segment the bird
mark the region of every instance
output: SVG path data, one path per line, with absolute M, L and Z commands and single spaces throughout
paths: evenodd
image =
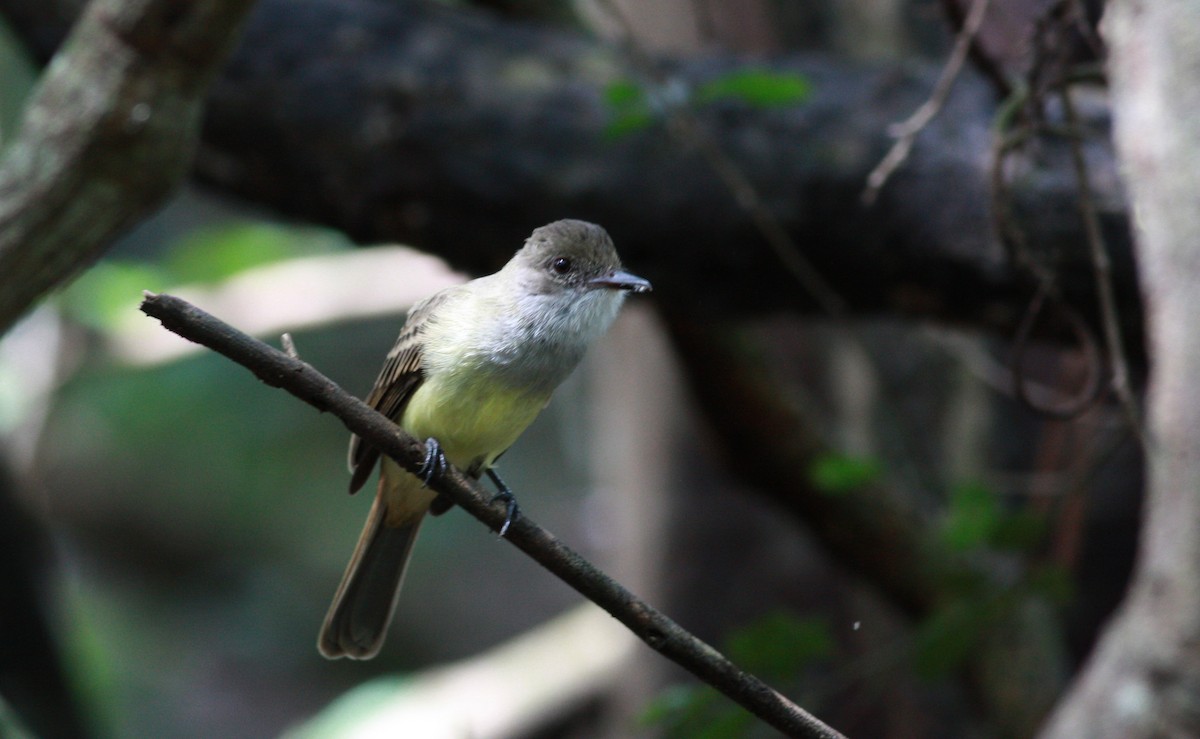
M 609 234 L 597 224 L 567 218 L 537 228 L 500 271 L 439 291 L 413 306 L 365 402 L 416 438 L 426 440 L 427 458 L 418 475 L 409 472 L 355 435 L 349 446 L 350 493 L 362 488 L 378 466 L 381 470 L 376 495 L 359 540 L 319 632 L 318 651 L 326 658 L 370 659 L 379 652 L 393 616 L 412 549 L 426 515 L 444 513 L 453 504 L 427 487 L 448 462 L 476 480 L 486 472 L 509 507 L 503 534 L 518 512 L 513 494 L 492 467 L 548 403 L 553 392 L 579 363 L 589 345 L 609 329 L 627 295 L 652 290 L 649 281 L 625 271 Z

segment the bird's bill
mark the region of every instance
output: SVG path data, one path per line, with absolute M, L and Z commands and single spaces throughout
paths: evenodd
M 592 279 L 589 283 L 597 287 L 624 290 L 636 293 L 649 292 L 652 288 L 651 283 L 647 280 L 622 270 L 617 270 L 610 273 Z

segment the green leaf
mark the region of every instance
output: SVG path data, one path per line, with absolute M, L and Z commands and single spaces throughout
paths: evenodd
M 681 739 L 742 739 L 748 735 L 748 729 L 755 723 L 755 718 L 743 708 L 731 702 L 727 708 L 716 713 L 703 724 L 685 732 L 676 734 Z
M 640 722 L 646 725 L 657 725 L 662 727 L 668 735 L 681 735 L 707 723 L 713 713 L 717 710 L 722 698 L 713 688 L 704 684 L 676 684 L 663 689 L 650 702 L 639 717 Z
M 648 128 L 655 122 L 655 117 L 648 112 L 641 112 L 635 113 L 631 112 L 614 117 L 605 127 L 604 134 L 606 139 L 617 139 Z
M 658 728 L 658 734 L 669 739 L 741 739 L 748 736 L 756 721 L 751 714 L 707 685 L 677 685 L 666 688 L 653 699 L 639 717 L 639 722 L 645 726 L 652 726 Z
M 955 487 L 951 492 L 948 512 L 943 523 L 942 534 L 944 541 L 953 548 L 961 551 L 980 546 L 989 542 L 1000 521 L 1000 512 L 997 498 L 989 489 L 979 483 L 967 483 Z
M 1071 574 L 1066 568 L 1055 565 L 1042 565 L 1031 570 L 1026 578 L 1026 583 L 1029 588 L 1053 603 L 1060 604 L 1067 604 L 1075 594 L 1075 581 Z
M 962 664 L 976 645 L 991 614 L 993 607 L 987 599 L 967 600 L 955 600 L 937 610 L 918 627 L 915 639 L 915 669 L 921 678 L 930 679 L 944 676 Z
M 835 454 L 819 455 L 809 467 L 808 474 L 810 482 L 821 492 L 831 495 L 839 495 L 869 485 L 881 477 L 883 469 L 879 461 L 873 458 L 861 458 Z
M 645 105 L 645 94 L 641 87 L 631 80 L 626 79 L 615 82 L 606 87 L 604 93 L 605 102 L 612 108 L 618 110 L 637 105 Z
M 650 107 L 647 96 L 643 88 L 631 80 L 625 79 L 613 83 L 604 89 L 604 99 L 608 106 L 611 117 L 605 128 L 604 134 L 607 139 L 617 139 L 648 128 L 655 122 L 656 118 Z
M 796 684 L 798 675 L 805 666 L 834 652 L 835 642 L 827 622 L 819 618 L 803 618 L 784 612 L 775 612 L 739 629 L 725 641 L 726 652 L 735 663 L 781 688 Z M 643 723 L 657 727 L 663 736 L 673 739 L 743 739 L 759 735 L 756 730 L 762 728 L 752 715 L 706 685 L 677 685 L 662 691 L 651 701 L 640 717 Z
M 723 99 L 736 99 L 757 107 L 775 107 L 800 103 L 811 95 L 812 85 L 805 76 L 794 73 L 782 73 L 765 70 L 746 69 L 725 75 L 700 86 L 694 96 L 695 101 L 707 103 Z
M 821 618 L 802 618 L 786 612 L 774 612 L 730 635 L 726 644 L 729 657 L 744 668 L 769 680 L 793 679 L 802 668 L 816 660 L 830 656 L 835 650 L 835 641 L 827 621 Z
M 1027 554 L 1037 548 L 1046 537 L 1047 523 L 1044 515 L 1032 510 L 1021 510 L 1010 514 L 1003 515 L 991 535 L 990 540 L 995 548 Z

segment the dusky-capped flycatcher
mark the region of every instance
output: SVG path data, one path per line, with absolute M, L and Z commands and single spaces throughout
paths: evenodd
M 395 609 L 406 566 L 426 512 L 442 513 L 453 504 L 430 491 L 425 484 L 445 460 L 477 479 L 486 471 L 510 503 L 510 520 L 515 511 L 511 494 L 491 469 L 495 460 L 511 445 L 546 405 L 555 389 L 579 363 L 587 347 L 609 328 L 628 292 L 647 292 L 651 283 L 624 270 L 609 235 L 598 225 L 576 220 L 561 220 L 537 229 L 500 272 L 440 291 L 413 307 L 366 401 L 417 439 L 425 439 L 430 452 L 422 476 L 415 476 L 384 457 L 377 493 L 363 531 L 321 629 L 317 648 L 327 658 L 369 659 L 378 653 Z M 373 471 L 380 453 L 352 436 L 349 453 L 352 493 L 361 488 Z

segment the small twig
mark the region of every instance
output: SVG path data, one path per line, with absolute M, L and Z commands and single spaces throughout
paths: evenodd
M 989 52 L 976 33 L 971 40 L 968 56 L 977 68 L 990 82 L 1000 98 L 1008 98 L 1013 92 L 1014 80 L 1010 78 L 1003 61 Z M 941 0 L 942 9 L 957 33 L 961 30 L 965 21 L 963 9 L 958 0 Z
M 1030 304 L 1013 340 L 1013 348 L 1010 363 L 1015 394 L 1018 400 L 1030 410 L 1057 420 L 1072 420 L 1095 406 L 1103 394 L 1104 361 L 1094 336 L 1084 319 L 1069 305 L 1063 302 L 1051 282 L 1041 282 Z M 1039 318 L 1047 309 L 1049 305 L 1055 305 L 1070 328 L 1085 357 L 1088 373 L 1083 389 L 1073 398 L 1065 402 L 1053 405 L 1035 400 L 1031 392 L 1031 385 L 1024 373 L 1024 361 L 1030 347 L 1034 328 Z
M 1068 0 L 1068 13 L 1070 17 L 1071 24 L 1092 53 L 1099 59 L 1104 59 L 1106 55 L 1105 46 L 1096 29 L 1089 20 L 1087 10 L 1081 0 Z
M 865 204 L 874 204 L 883 186 L 891 176 L 908 158 L 917 136 L 942 109 L 965 62 L 973 40 L 982 24 L 990 0 L 975 0 L 964 22 L 957 35 L 954 47 L 929 98 L 906 120 L 893 126 L 889 132 L 898 138 L 886 155 L 868 176 L 862 199 Z
M 991 186 L 990 202 L 993 225 L 1011 263 L 1028 270 L 1038 284 L 1048 284 L 1054 281 L 1054 272 L 1033 256 L 1024 232 L 1012 211 L 1006 166 L 1009 157 L 1028 142 L 1033 133 L 1031 127 L 1022 127 L 1013 132 L 1006 130 L 1025 103 L 1029 93 L 1028 86 L 1020 86 L 1002 106 L 996 118 L 991 154 L 990 182 Z
M 285 332 L 281 336 L 281 344 L 285 353 L 292 359 L 299 360 L 300 358 L 293 339 L 290 333 Z
M 1124 343 L 1112 280 L 1111 264 L 1105 244 L 1090 183 L 1090 177 L 1081 144 L 1082 128 L 1068 86 L 1063 86 L 1060 93 L 1066 120 L 1072 134 L 1068 140 L 1072 163 L 1078 183 L 1079 191 L 1078 201 L 1090 253 L 1112 379 L 1112 386 L 1132 431 L 1145 452 L 1147 444 L 1139 410 L 1129 384 L 1129 369 L 1124 353 Z
M 777 217 L 766 205 L 749 179 L 737 164 L 721 149 L 707 132 L 689 114 L 675 112 L 671 120 L 678 136 L 686 139 L 696 146 L 739 205 L 749 217 L 782 264 L 820 308 L 831 318 L 837 320 L 846 319 L 848 312 L 845 300 L 801 251 Z
M 717 651 L 638 598 L 523 514 L 513 523 L 506 539 L 617 619 L 651 647 L 683 667 L 787 736 L 835 739 L 842 735 L 799 707 L 754 676 L 741 670 Z M 422 467 L 425 455 L 424 444 L 402 431 L 398 426 L 345 391 L 311 367 L 243 333 L 177 297 L 146 292 L 141 311 L 160 320 L 163 326 L 184 338 L 203 345 L 248 368 L 266 384 L 283 389 L 320 410 L 336 415 L 347 428 L 413 473 Z M 432 488 L 496 531 L 503 525 L 507 514 L 504 503 L 490 504 L 491 496 L 453 467 L 429 483 Z
M 985 353 L 981 354 L 971 351 L 971 345 L 947 334 L 931 329 L 926 332 L 926 338 L 961 365 L 977 381 L 995 393 L 1008 398 L 1017 399 L 1016 380 L 1011 353 L 1004 362 Z M 1053 403 L 1055 407 L 1076 403 L 1080 397 L 1090 397 L 1096 393 L 1095 387 L 1099 380 L 1093 370 L 1084 384 L 1084 389 L 1075 394 L 1074 400 L 1065 396 L 1059 389 L 1026 377 L 1021 377 L 1025 394 L 1042 398 L 1035 410 L 1048 402 Z M 1089 368 L 1103 367 L 1103 360 L 1094 336 L 1089 333 L 1090 345 L 1096 361 L 1089 364 Z

